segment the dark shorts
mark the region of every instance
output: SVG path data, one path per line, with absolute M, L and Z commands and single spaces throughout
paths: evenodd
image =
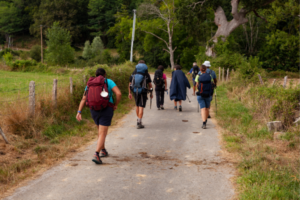
M 200 104 L 200 108 L 202 109 L 203 108 L 210 108 L 211 97 L 204 98 L 200 96 L 197 96 L 198 103 Z
M 147 94 L 143 94 L 137 95 L 134 93 L 133 92 L 133 96 L 135 100 L 136 104 L 137 107 L 141 107 L 145 108 L 146 106 L 147 98 Z
M 193 80 L 193 86 L 196 86 L 197 82 L 196 84 L 195 80 Z
M 114 114 L 113 108 L 111 107 L 106 107 L 106 108 L 100 111 L 97 111 L 90 109 L 91 115 L 96 125 L 106 126 L 110 126 L 111 124 L 112 118 Z

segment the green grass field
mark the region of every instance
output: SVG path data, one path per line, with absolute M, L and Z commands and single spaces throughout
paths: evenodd
M 0 101 L 4 102 L 12 100 L 20 99 L 25 98 L 28 94 L 29 85 L 30 81 L 35 81 L 37 98 L 40 95 L 51 94 L 53 83 L 53 79 L 58 79 L 58 90 L 63 87 L 66 88 L 69 84 L 69 75 L 57 75 L 42 73 L 18 72 L 0 71 Z

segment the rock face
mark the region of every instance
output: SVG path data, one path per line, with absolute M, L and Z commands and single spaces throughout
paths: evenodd
M 283 128 L 283 126 L 281 121 L 271 121 L 273 122 L 269 122 L 267 123 L 268 131 L 281 131 Z

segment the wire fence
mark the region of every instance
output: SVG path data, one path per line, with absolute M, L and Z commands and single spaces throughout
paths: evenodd
M 58 88 L 59 83 L 65 83 L 66 79 L 54 79 L 53 82 L 43 83 L 35 85 L 35 82 L 33 81 L 30 82 L 29 86 L 7 90 L 8 91 L 0 91 L 0 94 L 14 93 L 17 91 L 29 91 L 28 95 L 20 97 L 19 96 L 13 99 L 5 100 L 0 100 L 0 106 L 3 106 L 3 109 L 0 110 L 0 124 L 0 132 L 3 138 L 5 138 L 4 133 L 1 128 L 3 127 L 8 128 L 15 125 L 23 125 L 19 122 L 6 124 L 5 121 L 7 117 L 12 117 L 18 115 L 26 115 L 31 117 L 35 116 L 36 104 L 37 99 L 40 101 L 46 100 L 52 103 L 55 108 L 57 105 L 57 97 L 58 91 L 63 91 L 65 94 L 68 85 L 61 86 L 61 84 Z M 49 98 L 49 93 L 39 90 L 39 93 L 36 93 L 36 88 L 43 86 L 52 86 L 52 90 L 51 92 L 52 98 Z M 4 111 L 9 111 L 9 109 L 4 109 L 10 102 L 13 106 L 18 108 L 17 113 L 14 108 L 11 113 L 4 113 Z M 69 80 L 69 93 L 73 95 L 73 81 L 70 76 Z M 27 109 L 24 109 L 24 105 L 20 102 L 26 102 L 25 99 L 28 99 Z M 86 83 L 86 76 L 83 76 L 83 82 Z M 10 120 L 13 122 L 14 120 Z

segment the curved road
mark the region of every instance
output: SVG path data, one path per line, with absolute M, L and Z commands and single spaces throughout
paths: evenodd
M 220 147 L 217 130 L 209 119 L 206 131 L 202 129 L 201 115 L 197 111 L 197 98 L 189 95 L 192 102 L 184 101 L 183 106 L 183 113 L 173 110 L 173 102 L 169 101 L 169 96 L 165 96 L 165 110 L 157 110 L 155 98 L 153 98 L 152 109 L 149 109 L 149 100 L 143 121 L 145 129 L 136 129 L 136 118 L 134 110 L 124 118 L 124 122 L 121 126 L 110 133 L 107 138 L 107 148 L 110 156 L 102 159 L 105 164 L 101 165 L 96 165 L 91 161 L 96 143 L 90 146 L 83 152 L 79 153 L 74 157 L 49 170 L 37 179 L 30 182 L 27 186 L 19 188 L 12 196 L 5 198 L 9 200 L 83 200 L 87 199 L 92 200 L 186 200 L 227 200 L 234 197 L 234 189 L 229 179 L 233 176 L 234 171 L 233 167 L 219 156 Z

